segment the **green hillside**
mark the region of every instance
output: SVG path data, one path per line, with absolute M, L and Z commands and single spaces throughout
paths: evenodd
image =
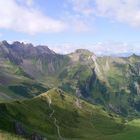
M 139 133 L 140 129 L 139 125 L 140 113 L 140 57 L 134 54 L 129 57 L 98 57 L 93 53 L 84 49 L 80 49 L 70 54 L 66 55 L 57 54 L 51 50 L 46 46 L 37 46 L 35 47 L 31 44 L 26 44 L 18 42 L 14 42 L 13 44 L 9 44 L 4 40 L 0 45 L 0 139 L 6 140 L 29 139 L 34 140 L 36 136 L 39 139 L 46 138 L 50 140 L 116 140 L 139 140 L 140 136 Z
M 56 140 L 60 139 L 71 140 L 88 140 L 92 139 L 99 140 L 122 140 L 127 137 L 132 140 L 138 140 L 140 137 L 139 133 L 140 128 L 139 128 L 135 121 L 130 123 L 128 123 L 122 118 L 117 117 L 115 114 L 108 113 L 100 107 L 95 106 L 75 97 L 68 94 L 59 89 L 52 89 L 47 92 L 40 95 L 30 100 L 10 102 L 8 103 L 0 103 L 0 130 L 15 134 L 15 122 L 20 123 L 20 127 L 26 132 L 22 135 L 25 137 L 31 137 L 31 135 L 35 133 L 50 140 Z M 9 136 L 8 134 L 3 134 L 5 138 Z M 132 137 L 135 133 L 135 138 Z

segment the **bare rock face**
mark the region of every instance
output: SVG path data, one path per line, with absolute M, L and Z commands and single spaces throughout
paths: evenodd
M 30 76 L 34 78 L 38 78 L 48 74 L 48 75 L 53 74 L 59 70 L 64 60 L 63 55 L 61 55 L 57 54 L 46 46 L 41 45 L 35 46 L 33 44 L 29 43 L 28 44 L 21 42 L 16 41 L 11 44 L 5 41 L 1 41 L 3 42 L 0 42 L 0 63 L 5 63 L 8 61 L 18 66 L 19 67 L 26 73 Z
M 25 138 L 28 138 L 30 140 L 47 140 L 47 138 L 43 137 L 37 133 L 33 133 L 30 137 L 29 135 L 21 123 L 16 121 L 15 123 L 14 121 L 15 130 L 16 134 Z
M 15 123 L 14 121 L 15 130 L 16 134 L 21 136 L 26 137 L 27 136 L 27 132 L 26 131 L 23 127 L 22 124 L 16 121 Z
M 31 140 L 47 140 L 47 138 L 45 138 L 36 133 L 34 133 L 33 135 L 32 133 Z
M 55 52 L 49 49 L 48 46 L 38 45 L 40 46 L 34 46 L 33 44 L 29 43 L 26 44 L 26 43 L 16 41 L 11 44 L 10 45 L 7 41 L 4 41 L 0 42 L 0 50 L 3 50 L 3 54 L 5 50 L 5 53 L 10 54 L 18 55 L 19 56 L 23 58 L 37 56 L 45 54 L 47 55 L 48 54 L 55 55 Z

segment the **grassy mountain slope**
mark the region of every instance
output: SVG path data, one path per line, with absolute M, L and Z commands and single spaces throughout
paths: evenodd
M 51 50 L 46 46 L 39 46 L 35 47 L 31 44 L 26 44 L 18 42 L 14 42 L 13 44 L 9 44 L 4 40 L 0 45 L 0 94 L 1 100 L 9 100 L 13 98 L 30 98 L 40 94 L 48 89 L 43 89 L 46 87 L 58 87 L 69 93 L 74 94 L 83 98 L 95 104 L 99 104 L 113 111 L 118 114 L 126 116 L 133 115 L 138 117 L 140 109 L 140 100 L 139 96 L 140 92 L 140 57 L 135 55 L 127 58 L 111 57 L 97 57 L 91 52 L 87 50 L 81 49 L 75 51 L 75 52 L 68 55 L 63 55 L 57 54 Z
M 123 139 L 132 140 L 138 140 L 140 137 L 139 130 L 140 132 L 139 120 L 132 121 L 127 123 L 123 118 L 116 117 L 116 115 L 106 112 L 100 107 L 95 106 L 73 96 L 66 93 L 59 89 L 52 89 L 47 92 L 40 95 L 32 99 L 23 101 L 18 101 L 6 103 L 0 103 L 0 129 L 4 131 L 10 133 L 3 134 L 4 140 L 8 138 L 10 134 L 15 133 L 15 122 L 20 123 L 22 128 L 25 132 L 24 136 L 31 137 L 31 134 L 35 133 L 42 136 L 47 138 L 50 140 L 63 140 L 61 139 L 70 140 L 110 140 L 125 140 Z M 15 139 L 16 140 L 16 136 Z
M 47 91 L 47 88 L 43 87 L 44 86 L 37 81 L 31 78 L 17 65 L 11 62 L 9 61 L 11 60 L 0 60 L 0 102 L 3 101 L 11 100 L 16 99 L 20 99 L 24 98 L 33 97 L 38 93 L 41 93 Z
M 85 140 L 85 139 L 89 140 L 94 138 L 97 139 L 102 139 L 107 137 L 110 135 L 115 135 L 124 131 L 124 124 L 122 123 L 122 119 L 116 118 L 115 115 L 108 114 L 99 107 L 94 106 L 88 103 L 73 96 L 69 95 L 65 93 L 59 89 L 53 89 L 45 93 L 40 95 L 32 99 L 23 101 L 18 101 L 6 103 L 0 103 L 0 130 L 7 131 L 11 133 L 15 133 L 14 126 L 15 122 L 21 123 L 26 132 L 26 135 L 29 136 L 33 133 L 37 133 L 44 137 L 48 138 L 49 140 L 62 139 L 81 139 Z
M 0 102 L 4 102 L 22 99 L 26 99 L 34 97 L 42 93 L 42 92 L 46 92 L 49 88 L 40 83 L 39 83 L 35 81 L 30 81 L 22 82 L 21 80 L 21 83 L 12 84 L 8 85 L 4 86 L 6 85 L 0 85 Z
M 70 55 L 71 61 L 69 65 L 65 67 L 65 70 L 61 73 L 59 78 L 62 80 L 62 84 L 60 87 L 66 91 L 78 94 L 80 97 L 81 95 L 85 98 L 89 100 L 93 103 L 101 104 L 102 105 L 110 109 L 119 114 L 127 116 L 128 115 L 138 115 L 140 102 L 139 98 L 140 90 L 140 56 L 132 55 L 133 56 L 127 58 L 107 57 L 97 57 L 92 53 L 86 50 L 78 50 L 74 53 Z

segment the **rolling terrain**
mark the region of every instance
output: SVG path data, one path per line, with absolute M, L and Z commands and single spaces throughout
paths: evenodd
M 111 57 L 107 56 L 99 57 L 89 51 L 84 49 L 80 49 L 70 54 L 64 55 L 58 54 L 51 50 L 46 46 L 39 45 L 39 46 L 17 42 L 10 44 L 6 41 L 2 41 L 0 44 L 0 139 L 5 140 L 29 139 L 46 140 L 94 140 L 139 140 L 140 136 L 139 132 L 140 130 L 140 96 L 140 57 L 134 54 L 128 57 Z
M 93 138 L 96 140 L 123 140 L 125 137 L 129 140 L 138 140 L 140 137 L 139 133 L 140 129 L 139 124 L 139 120 L 131 121 L 129 122 L 113 113 L 108 113 L 104 110 L 103 110 L 101 106 L 96 106 L 88 103 L 72 95 L 65 93 L 59 89 L 52 89 L 47 92 L 28 100 L 18 101 L 3 103 L 0 104 L 0 129 L 4 132 L 9 132 L 8 134 L 2 133 L 3 139 L 6 140 L 12 137 L 12 140 L 21 139 L 30 139 L 33 137 L 52 140 L 64 139 L 67 140 L 92 140 Z M 13 135 L 12 133 L 15 133 L 23 137 L 23 138 L 18 137 Z

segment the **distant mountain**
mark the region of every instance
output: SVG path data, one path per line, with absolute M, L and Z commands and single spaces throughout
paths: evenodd
M 6 41 L 2 41 L 0 44 L 0 139 L 5 140 L 21 140 L 25 139 L 38 140 L 64 140 L 113 140 L 139 140 L 140 137 L 139 132 L 139 120 L 134 120 L 140 116 L 140 56 L 134 54 L 128 57 L 114 57 L 110 56 L 102 57 L 98 57 L 93 53 L 85 49 L 79 49 L 72 53 L 65 55 L 58 54 L 51 50 L 46 46 L 33 46 L 35 45 L 16 42 L 10 44 Z
M 46 46 L 34 46 L 31 44 L 27 44 L 16 42 L 10 44 L 3 40 L 0 44 L 0 70 L 1 72 L 0 77 L 1 89 L 3 89 L 1 92 L 1 97 L 6 98 L 6 97 L 11 98 L 8 93 L 14 97 L 18 95 L 19 96 L 15 98 L 22 97 L 32 97 L 39 94 L 45 90 L 44 86 L 47 87 L 46 90 L 54 87 L 58 87 L 69 93 L 74 94 L 89 101 L 94 104 L 99 104 L 110 110 L 114 111 L 115 113 L 120 114 L 125 116 L 132 115 L 138 115 L 140 110 L 140 97 L 139 99 L 140 91 L 140 57 L 134 54 L 129 57 L 98 57 L 93 53 L 87 50 L 83 49 L 79 49 L 72 53 L 67 55 L 63 55 L 57 54 Z M 32 93 L 31 91 L 36 91 L 29 88 L 32 82 L 40 86 L 39 87 L 33 86 L 37 91 Z M 25 89 L 21 96 L 19 89 Z M 6 96 L 3 95 L 6 90 Z

